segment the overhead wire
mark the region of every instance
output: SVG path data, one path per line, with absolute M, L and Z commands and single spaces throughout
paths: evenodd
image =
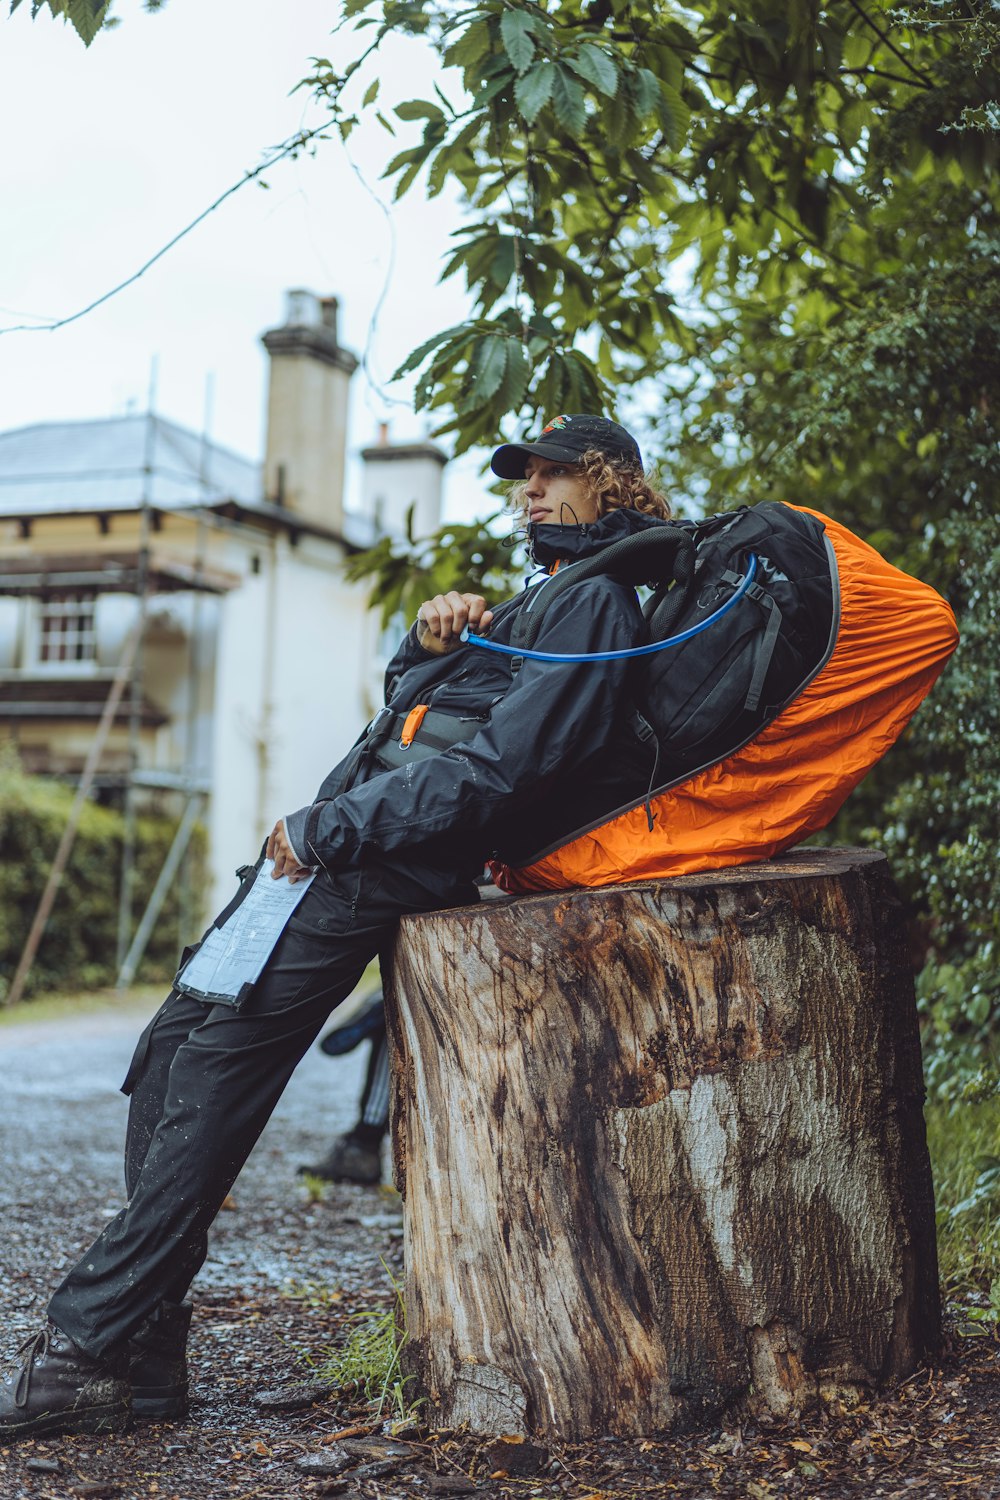
M 173 248 L 241 188 L 254 181 L 286 157 L 300 150 L 312 140 L 322 136 L 331 126 L 327 120 L 321 125 L 288 138 L 255 168 L 247 172 L 221 194 L 208 206 L 150 257 L 137 271 L 79 310 L 65 317 L 41 323 L 25 323 L 0 327 L 0 336 L 24 332 L 52 332 L 75 323 L 104 304 L 136 282 Z

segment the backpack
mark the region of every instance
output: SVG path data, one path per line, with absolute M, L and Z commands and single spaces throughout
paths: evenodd
M 692 524 L 671 522 L 624 539 L 591 558 L 561 569 L 527 600 L 512 634 L 512 648 L 529 652 L 542 620 L 565 589 L 600 572 L 653 590 L 643 609 L 650 640 L 635 652 L 636 732 L 656 736 L 657 758 L 648 795 L 569 835 L 516 868 L 493 861 L 495 883 L 507 891 L 558 889 L 678 875 L 769 858 L 826 825 L 852 790 L 900 734 L 958 643 L 954 614 L 935 590 L 895 568 L 859 538 L 825 515 L 783 503 L 767 502 Z
M 652 787 L 720 759 L 757 734 L 815 675 L 834 647 L 836 617 L 836 564 L 818 519 L 778 503 L 767 502 L 695 523 L 671 523 L 630 536 L 579 563 L 568 565 L 531 593 L 513 625 L 510 647 L 527 653 L 533 646 L 545 617 L 566 590 L 599 573 L 634 586 L 646 585 L 652 590 L 643 608 L 647 651 L 635 657 L 633 693 L 637 705 L 636 728 L 641 738 L 656 737 L 657 760 Z

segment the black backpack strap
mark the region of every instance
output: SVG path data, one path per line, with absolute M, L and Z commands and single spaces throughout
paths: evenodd
M 687 606 L 695 585 L 695 552 L 693 547 L 679 552 L 675 560 L 674 574 L 659 586 L 643 608 L 643 613 L 647 623 L 647 632 L 651 642 L 665 640 L 670 636 L 675 624 Z
M 591 577 L 605 575 L 635 587 L 653 580 L 662 586 L 665 581 L 683 578 L 686 586 L 693 577 L 695 552 L 693 539 L 689 531 L 665 523 L 617 541 L 589 559 L 569 565 L 535 588 L 513 624 L 510 640 L 512 646 L 531 650 L 538 635 L 544 616 L 558 597 L 575 584 Z M 676 606 L 671 605 L 670 614 L 676 613 Z
M 746 594 L 768 612 L 768 619 L 744 705 L 745 710 L 752 713 L 758 709 L 767 673 L 779 635 L 782 619 L 782 613 L 775 599 L 757 584 L 752 584 Z

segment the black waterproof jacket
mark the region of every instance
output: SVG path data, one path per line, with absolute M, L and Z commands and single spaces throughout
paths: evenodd
M 394 770 L 381 770 L 361 742 L 325 780 L 314 803 L 284 818 L 289 843 L 303 862 L 341 869 L 360 858 L 448 866 L 457 874 L 475 876 L 492 853 L 514 864 L 646 791 L 655 752 L 635 734 L 630 662 L 554 663 L 526 660 L 513 675 L 510 658 L 467 643 L 442 657 L 422 650 L 412 628 L 386 670 L 386 706 L 403 714 L 421 703 L 469 723 L 469 738 L 432 757 Z M 547 612 L 534 649 L 547 652 L 576 653 L 626 649 L 642 642 L 643 620 L 634 589 L 600 575 L 567 590 L 557 607 Z M 534 561 L 547 569 L 558 560 L 577 561 L 659 521 L 632 510 L 615 510 L 590 525 L 529 527 Z M 513 622 L 527 595 L 527 591 L 496 607 L 488 638 L 507 644 Z

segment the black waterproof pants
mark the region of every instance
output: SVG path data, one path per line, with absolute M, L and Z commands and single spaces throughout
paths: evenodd
M 301 1057 L 315 1039 L 332 1009 L 354 989 L 368 963 L 390 944 L 400 915 L 477 901 L 476 887 L 436 868 L 412 870 L 373 864 L 315 878 L 243 1008 L 203 1003 L 174 990 L 142 1035 L 122 1090 L 131 1096 L 126 1152 L 127 1203 L 67 1276 L 49 1304 L 49 1317 L 82 1348 L 96 1356 L 116 1350 L 163 1299 L 179 1303 L 206 1256 L 208 1230 Z

